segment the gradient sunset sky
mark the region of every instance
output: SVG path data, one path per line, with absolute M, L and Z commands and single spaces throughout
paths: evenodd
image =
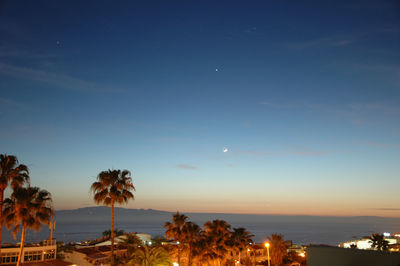
M 1 1 L 0 11 L 0 152 L 15 155 L 30 168 L 32 184 L 51 191 L 57 210 L 95 206 L 88 189 L 100 171 L 109 169 L 129 169 L 136 187 L 136 200 L 127 204 L 128 208 L 149 208 L 173 211 L 325 215 L 374 215 L 400 217 L 400 2 L 394 1 L 231 1 L 61 1 Z

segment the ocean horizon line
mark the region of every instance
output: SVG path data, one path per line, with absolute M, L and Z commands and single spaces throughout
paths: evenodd
M 323 217 L 331 218 L 335 217 L 336 218 L 372 218 L 393 219 L 400 219 L 400 216 L 388 216 L 366 215 L 325 215 L 303 214 L 291 214 L 277 213 L 279 214 L 273 213 L 248 213 L 222 212 L 218 212 L 208 211 L 210 212 L 202 211 L 179 211 L 181 210 L 172 211 L 150 208 L 131 208 L 119 207 L 115 207 L 114 206 L 115 210 L 120 209 L 124 210 L 141 211 L 154 211 L 162 213 L 168 213 L 173 214 L 177 212 L 184 214 L 204 214 L 227 215 L 238 215 L 261 216 L 274 216 L 297 217 L 318 217 L 325 218 Z M 106 209 L 111 207 L 107 206 L 88 206 L 86 207 L 82 207 L 67 209 L 62 209 L 54 210 L 57 212 L 70 211 L 74 211 L 88 209 L 102 208 Z

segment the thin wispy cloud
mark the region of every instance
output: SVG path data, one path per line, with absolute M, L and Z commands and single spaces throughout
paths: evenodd
M 294 50 L 301 50 L 319 48 L 327 48 L 344 47 L 359 42 L 361 42 L 364 37 L 372 35 L 376 35 L 388 33 L 390 34 L 398 32 L 398 29 L 388 28 L 379 28 L 368 31 L 351 34 L 335 34 L 337 35 L 319 37 L 307 40 L 294 42 L 286 44 L 286 48 Z
M 84 92 L 118 92 L 123 91 L 119 88 L 106 88 L 97 84 L 97 83 L 84 80 L 68 75 L 64 74 L 51 72 L 43 70 L 35 69 L 27 67 L 22 67 L 8 64 L 0 63 L 0 74 L 22 79 L 33 81 L 50 85 L 54 88 L 64 89 L 68 90 Z
M 306 157 L 315 156 L 320 156 L 325 155 L 332 152 L 320 150 L 316 150 L 308 148 L 300 147 L 295 147 L 293 148 L 285 148 L 273 150 L 234 150 L 230 151 L 233 155 L 238 156 L 245 156 L 260 157 L 265 156 L 270 157 L 274 157 L 279 156 L 277 157 L 290 156 L 308 156 Z
M 199 169 L 195 166 L 186 164 L 179 164 L 175 166 L 176 168 L 188 170 L 194 170 Z
M 25 58 L 34 59 L 53 59 L 57 57 L 59 57 L 54 54 L 33 53 L 27 50 L 23 49 L 18 49 L 13 46 L 7 45 L 1 45 L 0 48 L 0 57 L 3 58 L 14 58 L 12 59 L 18 58 L 22 58 L 27 59 Z
M 298 111 L 305 111 L 309 110 L 314 111 L 319 114 L 327 114 L 344 118 L 350 123 L 361 126 L 382 123 L 383 120 L 397 118 L 400 114 L 400 108 L 396 105 L 391 103 L 369 102 L 356 102 L 344 104 L 337 106 L 326 104 L 311 103 L 300 101 L 291 102 L 273 101 L 262 101 L 260 104 L 268 108 Z
M 20 107 L 24 105 L 25 104 L 23 104 L 19 102 L 17 102 L 9 98 L 0 97 L 0 107 Z
M 320 156 L 326 153 L 322 151 L 321 151 L 306 149 L 302 150 L 292 150 L 287 152 L 288 154 L 302 156 Z
M 382 207 L 384 208 L 369 208 L 372 210 L 387 211 L 400 211 L 400 208 L 388 208 Z
M 340 36 L 324 37 L 307 40 L 303 41 L 290 43 L 286 45 L 288 49 L 297 50 L 302 50 L 309 49 L 317 47 L 325 48 L 328 47 L 341 47 L 349 45 L 357 41 L 362 35 L 356 35 L 352 36 Z
M 400 107 L 379 103 L 352 103 L 354 104 L 349 104 L 349 107 L 356 111 L 360 111 L 362 112 L 366 111 L 371 112 L 376 112 L 388 114 L 393 115 L 400 115 Z
M 398 148 L 400 147 L 400 143 L 393 143 L 377 141 L 367 141 L 360 143 L 360 145 L 369 147 L 378 148 Z

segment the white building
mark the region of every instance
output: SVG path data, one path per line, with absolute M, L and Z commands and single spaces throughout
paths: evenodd
M 55 260 L 56 256 L 56 240 L 45 240 L 40 243 L 36 244 L 27 244 L 24 246 L 23 253 L 21 260 L 22 263 L 39 262 Z M 1 250 L 1 265 L 16 264 L 18 259 L 19 249 L 20 249 L 19 245 L 7 246 L 2 245 Z
M 362 239 L 344 242 L 340 243 L 339 246 L 340 247 L 346 248 L 350 248 L 353 246 L 354 246 L 358 249 L 369 250 L 369 249 L 373 249 L 372 246 L 372 242 L 370 238 L 362 238 Z M 397 238 L 384 237 L 387 242 L 388 240 L 388 244 L 391 245 L 396 244 L 398 243 Z

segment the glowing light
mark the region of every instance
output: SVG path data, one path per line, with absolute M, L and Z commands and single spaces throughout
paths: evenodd
M 266 242 L 265 245 L 265 247 L 269 248 L 270 247 L 270 243 L 268 242 Z
M 305 253 L 303 252 L 302 252 L 298 254 L 300 255 L 298 256 L 305 257 Z
M 180 265 L 176 262 L 173 262 L 173 264 L 174 266 L 178 266 Z

